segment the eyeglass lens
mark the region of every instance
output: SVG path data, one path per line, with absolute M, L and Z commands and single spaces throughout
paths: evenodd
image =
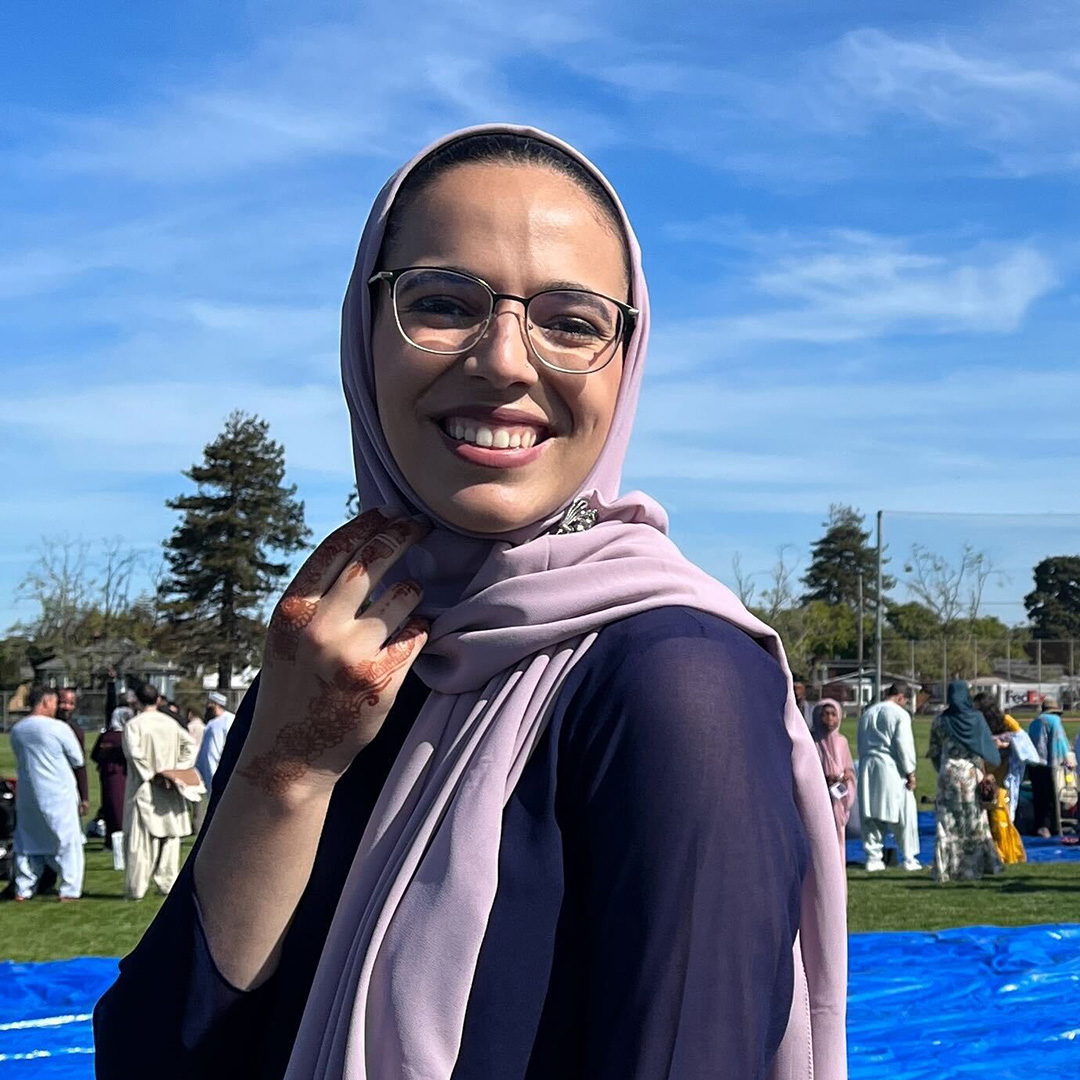
M 476 344 L 486 331 L 492 312 L 492 293 L 481 283 L 454 271 L 419 269 L 405 271 L 397 280 L 394 295 L 397 318 L 404 336 L 417 347 L 440 353 L 461 353 Z M 526 322 L 529 339 L 538 356 L 552 366 L 573 371 L 586 371 L 607 360 L 622 331 L 622 313 L 617 305 L 599 294 L 569 290 L 543 292 L 530 299 Z

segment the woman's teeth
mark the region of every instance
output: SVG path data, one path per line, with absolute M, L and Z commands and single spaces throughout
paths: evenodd
M 451 418 L 442 423 L 444 431 L 454 439 L 486 448 L 504 449 L 529 448 L 537 443 L 538 433 L 533 427 L 513 427 L 487 426 L 478 423 Z

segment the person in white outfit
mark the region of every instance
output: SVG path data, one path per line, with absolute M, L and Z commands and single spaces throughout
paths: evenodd
M 37 686 L 29 692 L 30 714 L 16 724 L 10 735 L 17 769 L 15 849 L 16 900 L 23 901 L 31 898 L 46 864 L 56 871 L 59 879 L 59 899 L 63 901 L 77 900 L 81 895 L 84 873 L 84 852 L 80 815 L 86 812 L 87 802 L 81 801 L 74 771 L 84 766 L 83 754 L 75 735 L 66 723 L 56 718 L 58 699 L 56 691 Z
M 860 717 L 857 730 L 858 755 L 859 759 L 858 801 L 867 871 L 884 870 L 883 847 L 886 831 L 892 831 L 906 870 L 920 870 L 917 810 L 914 794 L 917 762 L 910 716 L 905 707 L 908 699 L 908 686 L 902 682 L 889 687 L 883 701 L 870 705 Z
M 196 750 L 194 739 L 170 716 L 157 711 L 157 689 L 145 684 L 136 691 L 142 711 L 123 726 L 123 746 L 128 765 L 124 813 L 125 892 L 129 899 L 143 899 L 152 879 L 160 892 L 167 895 L 179 873 L 180 838 L 191 834 L 192 828 L 185 788 L 201 791 L 202 785 L 194 766 Z
M 207 698 L 207 722 L 199 750 L 196 766 L 208 791 L 211 790 L 213 777 L 217 769 L 228 733 L 236 716 L 226 709 L 227 699 L 224 694 L 218 691 L 211 691 Z

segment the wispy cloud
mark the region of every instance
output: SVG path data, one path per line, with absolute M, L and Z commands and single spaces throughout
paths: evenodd
M 1061 37 L 1060 25 L 1054 38 L 1046 37 L 1030 53 L 1021 39 L 993 45 L 975 40 L 957 44 L 941 33 L 932 38 L 901 37 L 875 28 L 847 33 L 826 56 L 824 77 L 835 81 L 831 98 L 851 120 L 868 120 L 874 112 L 896 114 L 952 131 L 996 156 L 1004 170 L 1021 173 L 1080 169 L 1080 69 L 1077 65 L 1075 48 Z
M 823 346 L 920 336 L 1013 334 L 1020 328 L 1032 305 L 1053 289 L 1060 279 L 1053 258 L 1031 241 L 965 243 L 958 247 L 955 237 L 911 239 L 848 229 L 753 233 L 741 223 L 724 220 L 671 227 L 668 235 L 700 248 L 702 242 L 715 241 L 725 255 L 714 286 L 702 289 L 699 309 L 715 298 L 718 314 L 661 323 L 653 344 L 663 370 L 670 373 L 709 367 L 710 362 L 768 344 L 796 343 Z
M 736 333 L 759 340 L 837 342 L 901 333 L 1007 333 L 1016 330 L 1031 304 L 1056 284 L 1052 262 L 1030 243 L 991 245 L 947 255 L 916 251 L 902 239 L 840 229 L 778 257 L 774 265 L 756 273 L 752 283 L 763 294 L 779 302 L 774 310 L 738 318 L 731 323 Z
M 119 175 L 127 180 L 166 183 L 207 182 L 249 170 L 329 157 L 373 157 L 396 163 L 402 154 L 445 129 L 496 118 L 522 118 L 524 113 L 541 111 L 551 120 L 587 123 L 602 134 L 609 126 L 602 115 L 578 108 L 537 110 L 511 88 L 506 70 L 519 52 L 539 53 L 580 40 L 588 31 L 588 21 L 557 5 L 544 12 L 503 12 L 476 2 L 456 3 L 452 12 L 431 0 L 422 0 L 410 8 L 408 33 L 403 33 L 399 12 L 370 7 L 353 20 L 295 29 L 263 43 L 249 58 L 220 60 L 211 76 L 193 83 L 165 86 L 139 110 L 56 119 L 53 126 L 57 144 L 37 161 L 43 169 Z
M 905 33 L 869 26 L 843 30 L 823 44 L 769 53 L 765 35 L 754 52 L 757 64 L 723 51 L 708 59 L 687 44 L 666 54 L 639 41 L 621 39 L 603 63 L 584 61 L 582 68 L 612 86 L 656 121 L 650 134 L 661 146 L 748 178 L 801 187 L 849 178 L 885 167 L 902 172 L 933 170 L 940 176 L 995 172 L 1020 176 L 1080 170 L 1080 75 L 1074 47 L 1080 20 L 1057 5 L 1035 2 L 1012 16 L 999 12 L 976 30 L 936 21 L 925 29 L 912 22 Z M 898 142 L 891 137 L 898 121 L 929 137 L 947 137 L 929 163 L 925 154 L 892 155 Z

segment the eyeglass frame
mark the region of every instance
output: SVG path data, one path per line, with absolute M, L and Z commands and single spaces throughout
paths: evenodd
M 467 352 L 483 339 L 495 315 L 495 307 L 498 301 L 505 299 L 521 303 L 527 320 L 529 303 L 537 297 L 551 293 L 578 293 L 600 297 L 616 305 L 622 315 L 624 324 L 621 334 L 610 340 L 611 353 L 600 366 L 582 370 L 559 367 L 541 356 L 533 341 L 526 324 L 525 340 L 536 359 L 548 369 L 567 374 L 586 375 L 599 372 L 612 361 L 619 341 L 625 347 L 633 333 L 640 310 L 605 294 L 586 289 L 564 288 L 542 290 L 528 297 L 497 292 L 482 278 L 459 270 L 440 266 L 418 265 L 375 272 L 368 280 L 369 288 L 384 280 L 388 284 L 397 327 L 403 339 L 412 347 L 432 355 L 456 356 Z M 416 344 L 404 331 L 396 303 L 396 283 L 406 272 L 427 270 L 452 274 L 474 281 L 485 288 L 491 296 L 491 308 L 476 342 L 463 348 L 447 351 L 433 349 Z

